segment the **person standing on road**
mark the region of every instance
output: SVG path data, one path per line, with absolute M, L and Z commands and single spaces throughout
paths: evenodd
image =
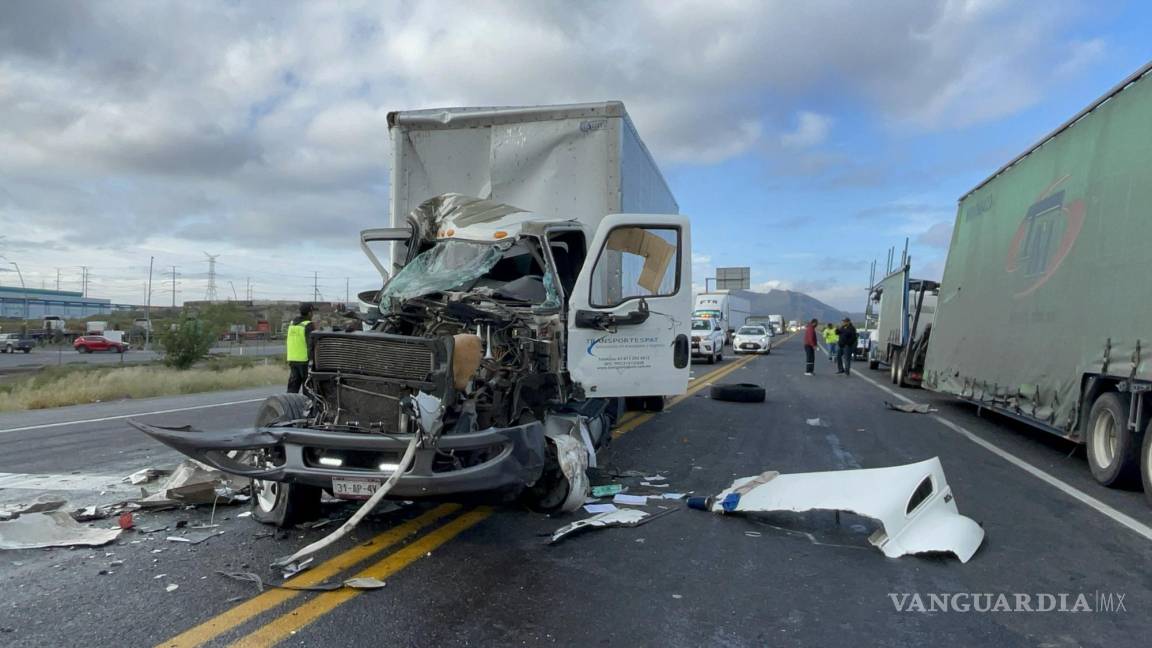
M 809 321 L 805 328 L 804 335 L 804 347 L 806 362 L 805 376 L 809 376 L 813 375 L 815 363 L 815 351 L 818 344 L 816 331 L 818 323 L 817 319 L 814 318 Z
M 840 327 L 836 329 L 838 336 L 837 373 L 841 373 L 846 375 L 850 375 L 851 365 L 854 351 L 858 342 L 858 334 L 853 324 L 849 318 L 844 318 Z
M 827 347 L 828 359 L 831 363 L 837 356 L 837 350 L 838 334 L 833 324 L 829 322 L 823 331 L 823 337 Z
M 286 357 L 290 370 L 287 393 L 299 393 L 307 377 L 311 347 L 310 342 L 310 334 L 316 329 L 311 321 L 315 306 L 309 303 L 302 303 L 299 309 L 299 316 L 293 319 L 287 330 L 286 341 Z

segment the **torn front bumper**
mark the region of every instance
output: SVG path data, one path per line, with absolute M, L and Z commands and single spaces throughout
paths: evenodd
M 984 529 L 973 520 L 960 514 L 938 458 L 934 457 L 917 463 L 883 468 L 788 474 L 769 471 L 756 476 L 739 479 L 713 499 L 712 510 L 717 513 L 831 510 L 849 512 L 876 520 L 883 525 L 868 540 L 888 557 L 931 552 L 951 552 L 965 563 L 974 555 L 984 539 Z
M 380 464 L 396 464 L 411 440 L 408 434 L 384 435 L 275 426 L 241 430 L 201 431 L 188 427 L 162 427 L 129 420 L 132 426 L 181 453 L 227 473 L 263 480 L 307 484 L 331 489 L 333 479 L 385 479 L 392 473 L 380 469 Z M 543 425 L 535 422 L 510 428 L 493 428 L 465 434 L 445 434 L 438 437 L 436 447 L 418 448 L 412 467 L 399 480 L 390 492 L 389 497 L 406 499 L 518 488 L 534 483 L 541 475 L 545 459 L 545 438 Z M 233 458 L 245 452 L 266 450 L 265 466 L 248 465 Z M 355 459 L 340 467 L 319 465 L 319 457 L 340 456 Z

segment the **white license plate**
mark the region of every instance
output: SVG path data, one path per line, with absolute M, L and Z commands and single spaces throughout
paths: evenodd
M 346 499 L 367 499 L 371 497 L 382 484 L 384 480 L 367 478 L 334 478 L 332 480 L 332 492 L 335 497 Z

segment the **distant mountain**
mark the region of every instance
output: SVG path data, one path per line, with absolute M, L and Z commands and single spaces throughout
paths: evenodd
M 774 289 L 766 293 L 747 291 L 731 291 L 735 294 L 747 298 L 751 305 L 751 314 L 756 315 L 780 314 L 786 322 L 791 320 L 806 321 L 814 317 L 821 322 L 836 322 L 847 316 L 853 317 L 855 321 L 863 320 L 862 315 L 847 313 L 826 304 L 804 293 L 787 290 L 778 290 Z

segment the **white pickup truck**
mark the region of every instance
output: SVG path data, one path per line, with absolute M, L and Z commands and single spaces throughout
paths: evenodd
M 723 360 L 723 350 L 725 342 L 726 334 L 721 325 L 721 321 L 715 318 L 693 318 L 691 326 L 691 354 L 694 359 L 703 357 L 708 359 L 709 365 Z

